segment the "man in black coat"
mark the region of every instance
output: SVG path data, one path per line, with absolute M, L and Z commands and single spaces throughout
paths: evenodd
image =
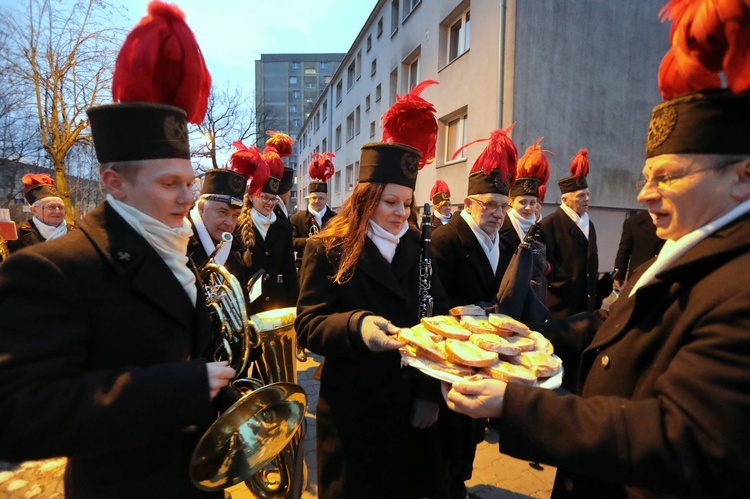
M 597 297 L 598 267 L 598 252 L 595 226 L 589 219 L 588 213 L 590 194 L 585 175 L 573 175 L 557 181 L 562 193 L 561 206 L 553 213 L 543 219 L 540 223 L 546 246 L 546 256 L 552 270 L 548 278 L 547 306 L 550 318 L 565 318 L 577 313 L 594 310 Z
M 507 245 L 498 235 L 508 204 L 511 175 L 498 164 L 493 164 L 489 174 L 485 174 L 482 154 L 474 165 L 468 179 L 468 188 L 462 211 L 451 218 L 447 224 L 437 228 L 432 235 L 431 248 L 434 267 L 438 270 L 439 279 L 447 294 L 450 307 L 473 304 L 483 304 L 487 306 L 495 300 L 504 274 L 515 249 Z M 465 481 L 471 478 L 477 444 L 483 440 L 486 420 L 469 418 L 455 413 L 442 406 L 438 423 L 441 436 L 449 493 L 452 498 L 466 498 Z M 493 141 L 488 147 L 496 147 Z
M 47 174 L 25 174 L 22 180 L 24 187 L 24 197 L 29 205 L 33 218 L 29 221 L 21 223 L 17 230 L 18 236 L 16 240 L 8 240 L 7 245 L 10 253 L 16 252 L 23 248 L 60 237 L 74 229 L 74 225 L 65 221 L 65 207 L 51 177 Z
M 195 177 L 190 160 L 186 110 L 158 103 L 127 102 L 88 109 L 102 184 L 108 192 L 107 200 L 81 221 L 78 230 L 51 242 L 39 244 L 10 257 L 0 268 L 0 408 L 0 459 L 13 461 L 68 456 L 64 494 L 70 498 L 224 497 L 222 492 L 208 493 L 193 486 L 189 472 L 192 452 L 202 432 L 217 416 L 212 400 L 236 373 L 221 362 L 207 362 L 201 358 L 210 341 L 207 311 L 194 269 L 189 266 L 186 251 L 191 230 L 185 217 L 193 201 L 191 185 Z M 140 33 L 160 24 L 159 33 L 170 32 L 164 25 L 178 26 L 182 21 L 157 12 L 139 25 Z M 127 79 L 128 65 L 118 65 L 113 80 Z M 192 118 L 203 120 L 199 111 Z
M 294 184 L 294 169 L 285 167 L 282 176 L 277 195 L 277 203 L 273 210 L 276 215 L 277 220 L 290 226 L 291 227 L 290 217 L 288 211 L 287 204 L 291 196 L 291 191 Z
M 327 206 L 327 182 L 315 180 L 310 182 L 309 187 L 309 203 L 307 209 L 298 211 L 290 217 L 293 229 L 293 247 L 296 254 L 296 267 L 300 267 L 307 239 L 311 236 L 317 234 L 336 213 Z
M 620 241 L 615 261 L 614 288 L 619 291 L 635 269 L 644 263 L 654 258 L 659 253 L 665 241 L 656 235 L 656 227 L 647 211 L 642 211 L 627 218 L 624 222 Z
M 224 233 L 232 234 L 236 227 L 243 203 L 243 197 L 246 190 L 247 180 L 242 174 L 226 169 L 213 169 L 206 172 L 200 196 L 189 214 L 193 233 L 188 248 L 188 253 L 197 267 L 202 267 L 221 241 Z M 213 261 L 227 268 L 231 274 L 235 276 L 246 294 L 246 286 L 249 276 L 242 258 L 244 246 L 236 236 L 230 243 L 223 244 L 215 255 Z

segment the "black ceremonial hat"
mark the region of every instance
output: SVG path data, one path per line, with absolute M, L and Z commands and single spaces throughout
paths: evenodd
M 241 174 L 231 170 L 225 169 L 213 169 L 206 172 L 200 194 L 207 199 L 226 203 L 234 207 L 243 207 L 243 197 L 247 188 L 247 179 Z
M 402 185 L 414 189 L 416 185 L 420 156 L 419 151 L 413 147 L 397 143 L 367 143 L 361 147 L 359 182 L 384 183 L 382 184 L 392 183 Z

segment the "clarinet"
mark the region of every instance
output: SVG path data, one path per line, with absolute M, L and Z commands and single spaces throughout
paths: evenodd
M 425 203 L 422 218 L 421 230 L 422 238 L 422 251 L 419 270 L 419 318 L 431 317 L 433 309 L 433 299 L 430 293 L 432 274 L 432 267 L 430 251 L 431 231 L 431 222 L 430 203 Z

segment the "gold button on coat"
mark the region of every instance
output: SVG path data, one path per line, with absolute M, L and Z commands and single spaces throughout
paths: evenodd
M 609 359 L 608 355 L 604 355 L 603 357 L 602 355 L 601 362 L 602 366 L 606 369 L 610 364 L 610 357 Z

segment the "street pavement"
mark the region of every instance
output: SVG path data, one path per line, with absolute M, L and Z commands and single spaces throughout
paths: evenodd
M 485 441 L 479 444 L 475 461 L 473 477 L 467 484 L 469 493 L 479 499 L 519 499 L 524 498 L 549 499 L 555 475 L 555 468 L 515 459 L 498 452 L 498 434 L 491 429 L 485 436 Z M 65 463 L 64 458 L 41 461 L 28 462 L 13 466 L 0 462 L 0 499 L 63 499 L 62 479 Z M 312 377 L 320 362 L 320 356 L 308 353 L 308 361 L 298 364 L 298 382 L 305 389 L 308 399 L 304 448 L 308 480 L 302 498 L 307 499 L 317 498 L 317 487 L 315 451 L 315 411 L 320 383 Z M 227 490 L 232 499 L 253 499 L 252 495 L 243 483 Z

